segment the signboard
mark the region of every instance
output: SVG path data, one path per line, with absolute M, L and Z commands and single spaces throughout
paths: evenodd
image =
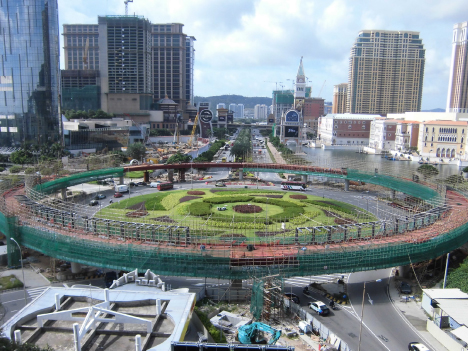
M 299 122 L 299 116 L 298 112 L 294 110 L 291 110 L 286 113 L 285 120 L 286 123 L 291 122 Z
M 230 111 L 227 115 L 227 122 L 229 123 L 233 123 L 233 113 L 230 113 Z
M 226 116 L 218 116 L 218 120 L 219 122 L 223 122 L 226 121 Z
M 295 126 L 285 126 L 285 137 L 288 138 L 297 138 L 299 134 L 299 127 Z
M 204 109 L 206 110 L 201 111 L 199 115 L 199 119 L 203 122 L 205 123 L 209 123 L 212 119 L 213 118 L 213 114 L 212 114 L 211 110 Z
M 275 119 L 274 118 L 270 118 L 269 120 L 268 118 L 268 123 L 274 123 L 275 121 Z

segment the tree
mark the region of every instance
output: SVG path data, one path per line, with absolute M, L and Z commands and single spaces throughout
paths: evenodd
M 177 153 L 173 155 L 167 160 L 167 164 L 182 163 L 188 163 L 192 160 L 192 156 L 184 154 L 180 153 L 182 152 L 177 152 Z
M 417 172 L 418 172 L 424 176 L 424 178 L 429 178 L 438 175 L 439 173 L 438 169 L 432 165 L 426 164 L 419 167 L 418 166 Z
M 140 160 L 144 158 L 146 154 L 146 146 L 141 143 L 135 143 L 127 147 L 127 156 L 133 159 Z
M 172 136 L 173 134 L 170 130 L 166 129 L 152 129 L 150 132 L 150 136 Z
M 9 351 L 53 351 L 53 349 L 49 346 L 43 348 L 39 346 L 30 344 L 18 344 L 11 340 L 7 338 L 2 337 L 1 339 L 0 337 L 0 350 Z
M 21 149 L 19 150 L 14 152 L 10 155 L 10 159 L 12 163 L 19 164 L 23 166 L 26 163 L 32 163 L 33 161 L 33 156 L 31 152 L 26 149 Z

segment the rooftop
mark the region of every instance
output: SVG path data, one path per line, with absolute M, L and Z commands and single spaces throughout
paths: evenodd
M 429 298 L 434 299 L 468 299 L 468 294 L 464 292 L 457 288 L 448 288 L 446 289 L 424 289 L 422 290 L 424 294 L 426 294 Z

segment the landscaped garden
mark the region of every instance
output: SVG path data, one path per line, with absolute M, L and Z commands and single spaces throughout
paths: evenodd
M 290 192 L 267 190 L 232 189 L 197 189 L 160 192 L 123 199 L 99 211 L 96 217 L 124 221 L 162 225 L 175 225 L 189 227 L 191 235 L 198 235 L 221 239 L 226 238 L 283 237 L 294 236 L 297 227 L 312 227 L 351 224 L 374 221 L 376 217 L 362 209 L 349 204 L 312 195 L 307 195 Z M 327 235 L 327 230 L 318 228 L 315 233 L 318 237 Z

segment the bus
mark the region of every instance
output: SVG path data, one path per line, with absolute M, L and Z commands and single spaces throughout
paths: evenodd
M 173 183 L 169 182 L 163 182 L 165 183 L 160 183 L 157 185 L 157 189 L 160 191 L 164 190 L 173 189 Z
M 222 161 L 223 163 L 227 162 L 227 158 L 226 157 L 222 157 Z
M 305 182 L 295 181 L 282 181 L 281 184 L 281 189 L 284 190 L 288 190 L 305 191 L 307 186 Z

